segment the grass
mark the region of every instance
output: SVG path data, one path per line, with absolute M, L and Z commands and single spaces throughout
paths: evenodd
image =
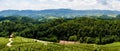
M 6 38 L 0 37 L 0 49 L 5 48 L 7 43 L 9 42 L 8 39 L 9 38 Z
M 12 45 L 14 46 L 10 47 L 5 47 L 5 46 L 8 41 L 8 38 L 2 38 L 4 37 L 0 38 L 0 40 L 2 40 L 6 42 L 6 43 L 2 42 L 0 42 L 0 46 L 1 44 L 0 48 L 2 45 L 2 49 L 1 47 L 0 51 L 96 51 L 94 50 L 99 51 L 120 51 L 120 42 L 111 43 L 111 44 L 102 45 L 88 44 L 70 44 L 64 45 L 56 43 L 49 43 L 46 45 L 44 45 L 44 44 L 40 42 L 36 42 L 32 39 L 20 37 L 17 37 L 13 38 L 13 42 Z
M 20 37 L 17 37 L 13 38 L 14 43 L 13 41 L 12 45 L 16 45 L 29 43 L 33 43 L 35 41 L 33 39 Z
M 103 45 L 101 45 L 99 46 L 101 50 L 108 51 L 120 51 L 120 42 L 116 42 L 114 43 Z

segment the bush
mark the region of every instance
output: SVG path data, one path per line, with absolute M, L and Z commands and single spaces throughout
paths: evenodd
M 9 36 L 8 33 L 9 32 L 7 32 L 3 31 L 5 32 L 0 32 L 0 37 L 5 37 Z
M 81 44 L 82 43 L 84 42 L 84 41 L 82 37 L 81 36 L 79 40 Z
M 115 36 L 110 36 L 112 37 L 104 38 L 102 40 L 102 44 L 113 43 L 115 40 Z
M 100 44 L 100 40 L 101 39 L 97 38 L 96 37 L 95 44 Z
M 85 39 L 86 43 L 95 43 L 95 38 L 87 37 L 86 36 L 86 41 Z
M 58 42 L 58 41 L 57 37 L 52 37 L 47 40 L 53 42 Z
M 70 41 L 77 41 L 77 36 L 75 35 L 71 36 L 69 38 Z
M 48 38 L 44 37 L 46 38 L 40 38 L 41 40 L 54 42 L 58 42 L 58 41 L 57 37 L 52 37 Z

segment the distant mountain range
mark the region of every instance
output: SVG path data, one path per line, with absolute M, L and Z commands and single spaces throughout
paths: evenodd
M 116 11 L 106 10 L 78 10 L 64 9 L 50 9 L 46 10 L 8 10 L 0 11 L 0 16 L 14 16 L 12 15 L 17 16 L 17 15 L 22 16 L 27 16 L 36 18 L 49 17 L 47 16 L 61 17 L 72 17 L 70 16 L 74 17 L 72 16 L 78 16 L 91 15 L 105 15 L 116 14 L 114 15 L 119 14 L 120 14 L 120 11 Z

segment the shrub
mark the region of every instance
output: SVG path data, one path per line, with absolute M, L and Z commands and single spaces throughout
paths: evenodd
M 86 38 L 86 43 L 94 43 L 95 42 L 95 38 L 87 37 Z
M 58 41 L 57 37 L 49 37 L 51 38 L 43 37 L 45 38 L 40 38 L 41 40 L 54 42 L 58 42 Z
M 75 35 L 71 36 L 69 38 L 70 41 L 77 41 L 77 36 Z

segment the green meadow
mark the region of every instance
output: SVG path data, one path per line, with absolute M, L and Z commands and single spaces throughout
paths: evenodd
M 11 47 L 7 47 L 6 45 L 8 42 L 8 38 L 5 38 L 1 37 L 0 40 L 1 40 L 0 43 L 0 51 L 120 51 L 120 42 L 117 42 L 109 44 L 103 45 L 89 44 L 82 43 L 78 44 L 67 44 L 65 45 L 57 43 L 48 43 L 45 45 L 44 43 L 40 42 L 35 42 L 34 39 L 25 38 L 21 37 L 17 37 L 13 38 L 13 42 Z

